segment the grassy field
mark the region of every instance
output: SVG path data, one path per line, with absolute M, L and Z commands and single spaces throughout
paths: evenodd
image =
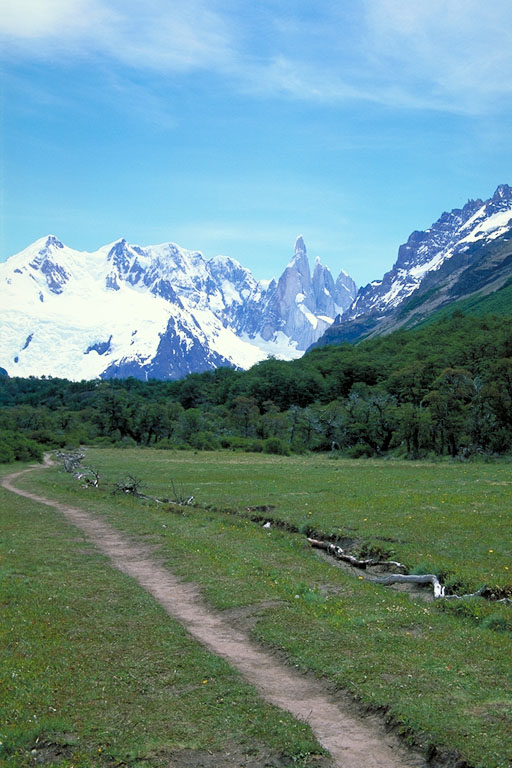
M 48 508 L 25 500 L 0 489 L 1 519 L 0 556 L 0 765 L 15 768 L 41 764 L 63 768 L 89 768 L 93 766 L 168 766 L 170 756 L 219 752 L 233 756 L 259 755 L 271 765 L 282 765 L 283 755 L 294 765 L 307 765 L 321 750 L 307 727 L 266 703 L 221 659 L 205 651 L 133 581 L 110 568 L 105 558 L 94 550 L 77 530 Z
M 86 462 L 101 471 L 103 488 L 84 490 L 77 481 L 57 468 L 27 475 L 19 484 L 105 515 L 114 525 L 157 545 L 161 556 L 175 572 L 200 584 L 206 598 L 219 610 L 266 604 L 251 632 L 260 642 L 281 650 L 291 663 L 322 676 L 328 684 L 347 690 L 367 706 L 383 709 L 415 743 L 457 753 L 474 768 L 509 768 L 512 758 L 512 692 L 510 608 L 481 599 L 435 604 L 365 581 L 360 575 L 335 568 L 309 548 L 303 536 L 273 527 L 269 531 L 250 521 L 248 507 L 274 507 L 267 515 L 306 530 L 353 539 L 356 549 L 380 548 L 418 571 L 437 571 L 452 588 L 474 589 L 485 583 L 497 591 L 510 589 L 512 561 L 510 492 L 511 468 L 506 464 L 411 463 L 374 461 L 335 461 L 323 456 L 288 458 L 239 454 L 173 453 L 160 450 L 89 450 Z M 171 478 L 179 492 L 194 496 L 200 507 L 179 509 L 111 494 L 113 484 L 130 473 L 145 480 L 148 494 L 172 497 Z M 76 622 L 85 609 L 83 604 L 77 610 Z M 241 514 L 225 514 L 225 508 Z

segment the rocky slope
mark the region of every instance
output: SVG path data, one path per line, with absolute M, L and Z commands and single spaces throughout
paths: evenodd
M 512 188 L 501 184 L 489 201 L 469 200 L 463 208 L 446 212 L 427 230 L 413 232 L 406 243 L 400 246 L 394 267 L 382 278 L 360 289 L 354 301 L 342 316 L 338 316 L 335 322 L 316 343 L 320 345 L 360 339 L 390 332 L 401 327 L 411 327 L 436 310 L 457 300 L 480 292 L 489 293 L 498 290 L 512 275 Z

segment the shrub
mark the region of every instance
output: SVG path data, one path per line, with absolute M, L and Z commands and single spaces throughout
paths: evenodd
M 3 429 L 0 433 L 0 463 L 9 463 L 15 460 L 27 461 L 34 460 L 41 461 L 43 457 L 43 447 L 33 440 L 18 432 Z
M 190 437 L 189 442 L 192 447 L 198 450 L 217 450 L 220 446 L 219 442 L 215 436 L 211 431 L 201 431 Z
M 263 453 L 282 455 L 289 455 L 289 451 L 288 447 L 280 438 L 276 437 L 271 437 L 264 440 L 263 445 Z
M 261 440 L 254 438 L 249 438 L 234 436 L 224 436 L 220 442 L 221 447 L 225 448 L 229 448 L 232 450 L 238 450 L 246 452 L 263 452 L 263 443 Z
M 352 458 L 369 458 L 373 456 L 374 452 L 368 444 L 364 443 L 357 443 L 348 450 L 347 454 Z
M 63 433 L 57 434 L 48 429 L 37 429 L 29 432 L 29 439 L 39 444 L 43 444 L 49 446 L 63 448 L 67 442 L 67 438 Z
M 15 461 L 15 455 L 13 450 L 6 444 L 0 442 L 0 463 L 11 463 Z M 1 441 L 1 436 L 0 439 Z

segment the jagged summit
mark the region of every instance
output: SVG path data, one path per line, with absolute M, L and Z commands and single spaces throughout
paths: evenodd
M 397 261 L 381 280 L 376 280 L 359 290 L 352 304 L 343 315 L 339 317 L 320 343 L 330 343 L 334 337 L 337 341 L 354 340 L 362 336 L 377 335 L 417 321 L 437 307 L 484 288 L 491 291 L 491 286 L 499 287 L 510 275 L 509 263 L 512 259 L 511 249 L 507 245 L 512 229 L 512 187 L 501 183 L 488 201 L 470 200 L 462 207 L 444 213 L 426 231 L 413 231 L 406 243 L 399 247 Z
M 342 310 L 332 278 L 314 291 L 304 238 L 297 238 L 295 257 L 278 280 L 257 281 L 251 272 L 230 256 L 217 256 L 207 260 L 199 251 L 187 250 L 171 242 L 150 246 L 133 245 L 123 237 L 92 252 L 75 251 L 52 235 L 48 235 L 0 265 L 0 365 L 12 375 L 47 375 L 81 379 L 100 377 L 174 378 L 224 365 L 245 368 L 270 355 L 286 359 L 299 357 Z M 326 304 L 325 290 L 332 293 Z
M 49 248 L 50 247 L 52 246 L 60 249 L 64 248 L 64 246 L 62 242 L 54 235 L 53 234 L 49 234 L 46 238 L 45 247 Z
M 505 200 L 509 201 L 512 200 L 512 187 L 507 184 L 500 184 L 497 188 L 492 198 L 493 201 L 500 200 Z
M 300 252 L 306 254 L 307 252 L 306 246 L 302 235 L 299 235 L 296 239 L 295 246 L 294 250 L 296 254 Z

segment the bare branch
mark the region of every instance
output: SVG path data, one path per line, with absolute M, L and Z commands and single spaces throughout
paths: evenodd
M 419 575 L 409 574 L 390 574 L 386 576 L 368 579 L 373 583 L 377 583 L 385 585 L 391 585 L 397 583 L 428 584 L 432 584 L 435 599 L 455 600 L 481 596 L 485 590 L 485 585 L 473 593 L 461 595 L 446 595 L 445 588 L 440 582 L 438 578 L 435 574 L 423 574 Z M 333 544 L 310 538 L 306 539 L 312 547 L 321 549 L 337 559 L 344 561 L 357 568 L 365 569 L 370 566 L 393 566 L 400 569 L 407 570 L 406 566 L 396 561 L 387 560 L 381 561 L 373 559 L 358 559 L 350 555 L 346 554 L 342 548 Z M 501 602 L 512 602 L 505 597 Z
M 114 489 L 112 493 L 114 494 L 119 493 L 123 493 L 139 497 L 145 496 L 142 494 L 140 489 L 145 485 L 142 480 L 132 475 L 128 475 L 126 481 L 116 482 Z
M 370 580 L 374 583 L 379 583 L 385 585 L 390 585 L 396 583 L 405 583 L 426 584 L 431 583 L 434 590 L 434 598 L 445 598 L 445 587 L 442 586 L 435 574 L 410 575 L 398 574 L 391 574 L 381 578 L 373 578 Z
M 187 496 L 184 491 L 184 488 L 177 489 L 173 479 L 171 477 L 170 481 L 174 497 L 174 501 L 170 501 L 167 503 L 173 503 L 178 505 L 183 506 L 191 505 L 194 501 L 194 496 Z
M 74 451 L 70 451 L 66 452 L 59 452 L 55 455 L 62 461 L 65 471 L 69 473 L 74 473 L 79 467 L 82 461 L 85 457 L 85 453 L 78 452 Z
M 83 481 L 83 487 L 99 487 L 100 479 L 100 475 L 98 471 L 92 468 L 88 467 L 83 467 L 77 472 L 73 475 L 78 479 Z
M 365 569 L 369 566 L 392 566 L 399 569 L 407 570 L 406 566 L 397 561 L 390 560 L 364 559 L 360 559 L 348 554 L 340 547 L 334 544 L 310 538 L 306 539 L 312 547 L 322 549 L 335 558 L 344 561 L 357 568 Z

